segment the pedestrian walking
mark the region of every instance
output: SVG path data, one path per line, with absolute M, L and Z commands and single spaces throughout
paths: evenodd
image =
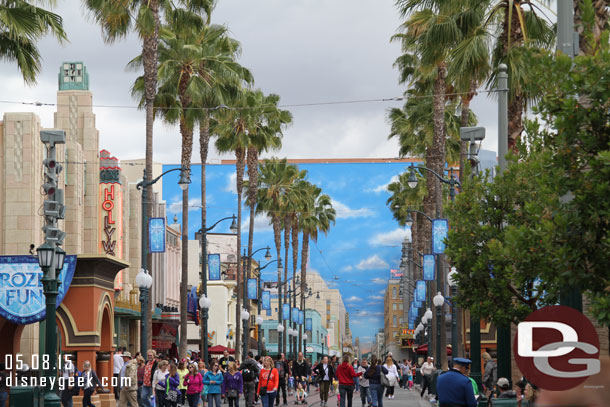
M 428 390 L 428 395 L 430 395 L 430 387 L 432 382 L 432 378 L 435 371 L 435 367 L 433 363 L 434 358 L 428 355 L 427 361 L 423 363 L 420 369 L 423 379 L 423 383 L 421 393 L 422 399 L 426 390 Z
M 199 372 L 195 363 L 191 363 L 188 367 L 188 374 L 184 378 L 184 385 L 186 385 L 186 397 L 188 401 L 188 405 L 191 407 L 198 407 L 201 395 L 203 388 L 203 378 Z
M 243 380 L 241 372 L 238 371 L 235 362 L 229 362 L 227 372 L 225 372 L 223 385 L 224 391 L 225 396 L 228 401 L 229 407 L 239 407 L 239 396 L 243 391 Z
M 206 363 L 202 360 L 204 359 L 200 359 L 198 362 L 198 370 L 202 377 L 202 378 L 205 377 L 205 372 L 206 374 L 208 370 L 206 367 Z M 206 407 L 207 403 L 207 386 L 203 386 L 201 394 L 201 398 L 203 406 L 204 407 Z
M 167 372 L 165 383 L 166 383 L 166 387 L 164 399 L 164 407 L 176 407 L 178 403 L 179 397 L 179 393 L 180 377 L 177 371 L 177 365 L 173 361 L 170 365 L 168 373 Z
M 117 402 L 119 399 L 120 387 L 120 383 L 119 376 L 124 364 L 124 361 L 122 355 L 124 348 L 118 347 L 116 351 L 113 356 L 113 376 L 116 381 L 116 386 L 113 387 L 115 399 Z
M 91 367 L 90 361 L 86 360 L 83 365 L 83 370 L 82 374 L 83 380 L 83 396 L 82 403 L 83 407 L 95 407 L 91 401 L 91 397 L 95 391 L 96 387 L 102 388 L 103 387 L 95 371 Z M 124 352 L 123 355 L 127 354 L 130 359 L 132 357 L 128 352 Z M 135 379 L 134 379 L 132 384 L 137 385 Z
M 141 386 L 140 401 L 142 407 L 152 407 L 151 399 L 153 395 L 153 389 L 152 382 L 153 376 L 158 364 L 156 360 L 156 352 L 150 348 L 147 352 L 147 360 L 144 365 L 143 369 L 142 388 Z
M 145 362 L 144 358 L 138 354 L 135 359 L 137 364 L 137 398 L 138 406 L 142 406 L 141 395 L 142 389 L 144 376 Z
M 373 407 L 383 407 L 383 393 L 384 391 L 382 383 L 382 375 L 387 375 L 388 371 L 380 362 L 374 354 L 371 358 L 371 365 L 366 372 L 365 376 L 369 381 L 369 389 L 371 394 L 371 398 Z
M 407 359 L 404 359 L 404 360 L 401 365 L 399 365 L 401 377 L 401 386 L 404 390 L 408 388 L 408 378 L 409 374 L 411 371 L 411 367 Z
M 334 377 L 334 370 L 331 364 L 330 364 L 327 356 L 324 356 L 321 363 L 317 364 L 315 371 L 320 388 L 320 406 L 326 406 L 328 401 L 328 395 L 331 383 Z
M 388 373 L 386 375 L 389 383 L 386 387 L 386 396 L 390 399 L 394 399 L 394 393 L 395 387 L 398 383 L 399 375 L 396 364 L 395 365 L 392 356 L 388 356 L 384 365 L 383 366 L 387 369 Z
M 352 407 L 352 401 L 354 389 L 354 379 L 358 379 L 363 373 L 356 373 L 352 365 L 350 365 L 348 355 L 343 355 L 342 362 L 337 369 L 337 376 L 339 383 L 339 399 L 340 407 L 345 407 L 347 402 L 347 407 Z
M 211 365 L 211 369 L 204 375 L 203 382 L 207 389 L 207 397 L 208 407 L 221 407 L 221 387 L 223 383 L 224 379 L 222 372 L 220 370 L 219 362 L 215 362 Z
M 307 383 L 307 379 L 310 373 L 310 367 L 306 360 L 305 360 L 302 352 L 299 352 L 296 361 L 294 361 L 293 366 L 292 372 L 295 380 L 297 384 L 300 383 L 305 387 Z
M 463 358 L 454 358 L 452 368 L 438 376 L 436 385 L 438 398 L 439 407 L 447 406 L 464 407 L 477 407 L 477 403 L 471 382 L 467 376 L 471 360 Z
M 260 372 L 258 390 L 257 392 L 261 400 L 264 407 L 273 407 L 279 384 L 279 374 L 276 368 L 274 368 L 272 357 L 266 356 L 263 361 L 263 367 Z
M 130 352 L 124 352 L 123 357 L 128 360 L 124 366 L 124 372 L 122 377 L 129 383 L 121 388 L 119 400 L 119 407 L 127 407 L 129 404 L 134 405 L 138 405 L 137 395 L 138 391 L 138 383 L 137 379 L 138 367 L 138 359 L 132 359 Z
M 166 387 L 166 377 L 168 373 L 168 368 L 169 364 L 166 360 L 162 360 L 157 364 L 157 368 L 154 373 L 152 381 L 152 385 L 154 389 L 155 393 L 155 399 L 156 407 L 162 407 L 164 406 Z
M 495 360 L 493 360 L 488 352 L 483 352 L 482 357 L 485 363 L 484 366 L 483 384 L 484 390 L 488 397 L 491 398 L 492 394 L 497 382 L 497 364 Z
M 355 373 L 361 373 L 361 375 L 358 379 L 359 381 L 361 404 L 362 402 L 362 407 L 368 406 L 371 407 L 372 405 L 371 397 L 369 389 L 369 380 L 364 375 L 368 369 L 368 361 L 365 359 L 363 359 Z
M 245 402 L 245 407 L 253 407 L 255 399 L 256 391 L 256 379 L 260 371 L 256 362 L 253 358 L 253 352 L 248 352 L 246 358 L 240 367 L 241 372 L 243 381 L 243 390 Z
M 188 374 L 187 363 L 186 359 L 182 359 L 178 364 L 177 368 L 177 372 L 179 376 L 179 387 L 178 385 L 179 394 L 178 405 L 185 404 L 186 398 L 186 392 L 187 388 L 184 382 L 184 377 Z
M 63 407 L 73 407 L 73 396 L 78 389 L 76 385 L 77 375 L 77 371 L 75 366 L 71 361 L 64 364 L 62 371 L 62 379 L 64 383 L 64 389 L 62 390 L 60 395 L 61 399 L 61 403 Z M 6 403 L 0 399 L 0 407 L 5 407 Z M 0 372 L 0 381 L 3 374 L 3 372 Z M 2 387 L 1 383 L 0 387 Z
M 275 406 L 279 406 L 280 398 L 280 392 L 283 399 L 283 406 L 287 405 L 287 380 L 290 374 L 290 369 L 285 357 L 284 353 L 280 353 L 279 359 L 275 362 L 275 368 L 277 369 L 279 376 L 279 384 Z
M 354 359 L 352 366 L 355 372 L 357 372 L 360 365 L 358 359 Z M 354 380 L 354 391 L 357 392 L 359 391 L 359 377 L 355 377 Z

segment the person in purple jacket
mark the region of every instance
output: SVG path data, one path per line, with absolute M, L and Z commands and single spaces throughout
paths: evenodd
M 243 391 L 243 380 L 241 372 L 238 371 L 235 362 L 229 362 L 227 371 L 225 372 L 223 384 L 223 393 L 225 394 L 229 404 L 229 407 L 239 407 L 239 396 Z
M 169 370 L 169 372 L 166 377 L 166 388 L 165 407 L 176 407 L 177 405 L 178 395 L 180 392 L 178 388 L 180 384 L 180 377 L 177 371 L 177 367 L 175 363 L 171 363 Z

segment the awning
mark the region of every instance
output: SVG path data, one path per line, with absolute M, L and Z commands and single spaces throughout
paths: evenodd
M 428 347 L 427 343 L 416 348 L 415 351 L 418 354 L 427 354 L 428 352 Z M 445 347 L 447 351 L 447 355 L 452 355 L 452 351 L 450 346 Z
M 208 349 L 208 353 L 215 354 L 221 354 L 225 352 L 223 351 L 228 351 L 230 355 L 231 354 L 235 354 L 235 349 L 231 349 L 221 345 L 215 345 L 217 346 L 209 347 Z

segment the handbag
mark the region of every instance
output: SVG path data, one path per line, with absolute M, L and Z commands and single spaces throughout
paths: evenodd
M 272 374 L 272 369 L 270 369 L 268 376 L 267 382 L 265 386 L 261 386 L 261 387 L 259 390 L 259 395 L 262 396 L 266 395 L 267 393 L 267 386 L 269 382 L 271 374 Z
M 390 382 L 386 375 L 383 372 L 381 366 L 380 369 L 380 381 L 381 385 L 388 387 L 390 387 Z
M 178 399 L 178 391 L 171 389 L 167 391 L 166 398 L 168 400 L 171 402 L 176 402 Z
M 228 389 L 227 394 L 228 398 L 232 398 L 233 399 L 238 398 L 239 394 L 237 390 L 238 389 Z

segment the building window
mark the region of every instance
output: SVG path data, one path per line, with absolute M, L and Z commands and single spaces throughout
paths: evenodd
M 399 323 L 402 327 L 403 323 L 403 319 L 401 316 L 399 319 Z
M 395 299 L 396 299 L 397 294 L 396 287 L 393 287 L 392 292 L 392 298 Z
M 397 304 L 395 303 L 392 304 L 392 308 L 395 312 L 397 309 Z
M 399 310 L 403 310 L 403 305 L 401 302 L 399 305 Z
M 311 331 L 307 331 L 305 332 L 307 335 L 308 341 L 312 341 L 314 340 L 314 336 L 313 336 Z
M 278 333 L 277 329 L 271 329 L 267 332 L 269 332 L 267 340 L 267 343 L 274 343 L 274 344 L 278 343 Z
M 393 327 L 396 327 L 397 325 L 397 317 L 395 316 L 393 316 Z

